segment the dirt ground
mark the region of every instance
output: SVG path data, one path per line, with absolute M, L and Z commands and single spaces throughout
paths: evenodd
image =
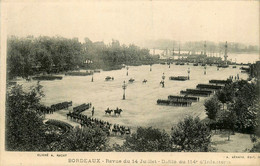
M 157 99 L 167 99 L 168 95 L 180 95 L 180 91 L 189 88 L 196 88 L 196 85 L 200 83 L 207 83 L 211 79 L 227 79 L 230 75 L 235 76 L 239 74 L 241 78 L 247 78 L 246 74 L 240 72 L 239 68 L 232 68 L 232 65 L 228 68 L 220 68 L 218 71 L 216 66 L 207 66 L 207 75 L 204 75 L 204 67 L 200 66 L 187 65 L 181 66 L 172 64 L 170 68 L 166 65 L 152 65 L 152 70 L 150 73 L 150 66 L 130 66 L 128 71 L 129 75 L 126 77 L 126 69 L 111 71 L 104 71 L 94 74 L 94 82 L 91 82 L 91 76 L 64 76 L 62 80 L 48 81 L 41 81 L 41 82 L 45 96 L 42 100 L 42 103 L 48 106 L 65 101 L 72 101 L 74 107 L 84 103 L 89 103 L 90 101 L 95 108 L 94 118 L 100 119 L 115 124 L 127 126 L 134 129 L 138 126 L 146 127 L 150 126 L 168 131 L 176 124 L 186 116 L 198 116 L 202 119 L 206 117 L 203 104 L 206 98 L 202 97 L 200 98 L 200 102 L 193 102 L 191 107 L 178 107 L 157 105 Z M 187 69 L 190 68 L 190 80 L 186 81 L 173 81 L 169 80 L 169 76 L 187 75 Z M 120 116 L 106 115 L 104 111 L 108 108 L 111 109 L 121 108 L 123 111 Z M 125 79 L 127 85 L 126 94 L 126 100 L 122 100 L 123 92 L 122 86 Z M 165 89 L 158 83 L 162 80 L 163 72 L 165 76 Z M 105 76 L 112 76 L 116 79 L 112 81 L 105 81 Z M 91 110 L 87 110 L 82 113 L 91 117 Z M 128 83 L 129 78 L 135 78 L 135 83 Z M 26 81 L 23 86 L 35 83 L 37 81 L 28 83 Z M 145 84 L 141 83 L 145 79 L 149 81 Z M 72 112 L 72 106 L 68 109 Z
M 63 80 L 47 81 L 41 81 L 41 82 L 45 96 L 42 100 L 42 103 L 48 106 L 65 101 L 73 101 L 73 107 L 71 107 L 67 110 L 62 110 L 50 115 L 46 115 L 47 118 L 62 120 L 75 126 L 77 123 L 67 120 L 66 115 L 72 108 L 81 104 L 91 102 L 95 109 L 94 118 L 101 120 L 107 121 L 113 124 L 117 124 L 130 127 L 132 131 L 135 131 L 138 126 L 145 127 L 152 127 L 161 129 L 170 132 L 171 127 L 175 125 L 185 117 L 190 115 L 194 117 L 197 116 L 202 119 L 206 117 L 204 105 L 205 97 L 200 97 L 200 102 L 193 102 L 191 107 L 178 107 L 157 105 L 157 99 L 167 99 L 168 95 L 180 95 L 180 91 L 189 88 L 196 88 L 196 85 L 200 83 L 207 83 L 211 79 L 226 79 L 230 76 L 237 76 L 238 73 L 240 78 L 247 79 L 247 74 L 240 72 L 239 67 L 235 68 L 230 67 L 228 68 L 220 68 L 218 71 L 216 66 L 208 66 L 206 76 L 204 73 L 205 68 L 201 66 L 185 65 L 181 66 L 172 64 L 170 69 L 168 65 L 152 65 L 152 72 L 149 65 L 141 66 L 130 66 L 128 71 L 129 75 L 126 75 L 126 69 L 111 71 L 105 71 L 93 74 L 94 82 L 91 82 L 91 76 L 80 77 L 76 76 L 63 76 Z M 169 80 L 169 76 L 186 76 L 188 68 L 190 68 L 190 80 L 186 81 L 173 81 Z M 104 111 L 108 108 L 111 109 L 121 108 L 123 111 L 120 116 L 106 115 Z M 122 85 L 125 80 L 127 85 L 126 94 L 126 100 L 122 100 L 123 92 Z M 116 142 L 122 145 L 122 139 L 114 137 L 110 139 L 110 142 Z M 23 86 L 31 86 L 32 84 L 36 84 L 36 80 L 31 82 L 22 82 Z M 162 80 L 163 72 L 165 77 L 165 86 L 163 89 L 159 83 Z M 113 81 L 105 81 L 105 76 L 111 76 L 115 78 Z M 87 110 L 82 113 L 91 117 L 91 110 Z M 135 78 L 135 83 L 128 83 L 129 78 Z M 225 151 L 224 145 L 218 144 L 220 148 L 218 149 Z M 145 79 L 149 81 L 145 84 L 141 82 Z M 236 146 L 232 141 L 227 144 Z M 213 136 L 214 140 L 218 141 L 217 136 Z M 245 143 L 247 148 L 246 138 L 244 138 Z M 234 147 L 235 152 L 237 147 Z

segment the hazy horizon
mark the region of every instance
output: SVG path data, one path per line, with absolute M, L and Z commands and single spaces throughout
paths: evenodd
M 140 43 L 146 41 L 164 39 L 173 40 L 182 42 L 193 41 L 204 41 L 221 42 L 226 41 L 231 42 L 235 42 L 259 46 L 259 1 L 223 1 L 219 2 L 215 1 L 198 1 L 194 2 L 190 1 L 146 1 L 136 2 L 111 1 L 107 2 L 103 1 L 93 2 L 88 1 L 81 3 L 49 3 L 45 2 L 15 3 L 5 3 L 2 9 L 6 10 L 4 17 L 5 19 L 7 35 L 13 35 L 21 37 L 25 37 L 29 35 L 38 36 L 60 36 L 70 38 L 77 37 L 81 42 L 86 37 L 93 41 L 103 41 L 107 43 L 114 39 L 119 40 L 121 44 Z

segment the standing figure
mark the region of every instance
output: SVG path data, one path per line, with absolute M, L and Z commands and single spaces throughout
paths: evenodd
M 94 106 L 92 109 L 92 116 L 94 116 Z

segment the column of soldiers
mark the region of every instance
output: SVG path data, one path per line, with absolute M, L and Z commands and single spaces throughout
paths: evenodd
M 100 120 L 92 117 L 88 117 L 87 115 L 71 113 L 68 113 L 67 116 L 67 118 L 71 118 L 70 119 L 75 121 L 79 123 L 80 123 L 81 127 L 86 127 L 93 128 L 97 127 L 101 128 L 109 137 L 111 131 L 116 134 L 119 133 L 122 135 L 126 134 L 130 134 L 131 132 L 129 127 L 126 127 L 117 125 L 113 125 L 113 129 L 111 129 L 112 124 L 106 121 Z
M 68 109 L 68 107 L 72 106 L 72 101 L 68 102 L 63 102 L 51 105 L 50 107 L 42 105 L 39 105 L 37 109 L 39 111 L 45 114 L 53 114 L 53 112 L 64 109 Z

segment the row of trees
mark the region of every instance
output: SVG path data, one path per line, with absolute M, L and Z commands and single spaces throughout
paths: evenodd
M 49 73 L 53 71 L 54 68 L 60 71 L 64 71 L 74 69 L 75 67 L 83 62 L 82 51 L 81 44 L 75 39 L 68 39 L 60 37 L 52 37 L 54 38 L 46 37 L 41 37 L 35 38 L 31 36 L 24 38 L 20 38 L 12 36 L 13 37 L 8 38 L 7 42 L 7 66 L 8 76 L 11 78 L 18 76 L 23 77 L 27 77 L 31 75 L 35 74 L 36 71 L 41 71 Z
M 222 90 L 218 91 L 215 95 L 204 103 L 207 116 L 210 120 L 211 128 L 216 129 L 227 129 L 231 131 L 236 131 L 245 133 L 256 134 L 260 136 L 259 122 L 260 118 L 259 119 L 260 113 L 260 104 L 259 106 L 260 101 L 259 90 L 260 86 L 259 82 L 249 82 L 245 80 L 238 80 L 240 81 L 233 82 L 225 86 Z
M 6 150 L 13 151 L 144 151 L 201 151 L 209 151 L 210 143 L 210 137 L 211 137 L 209 128 L 197 118 L 187 117 L 172 128 L 172 132 L 170 135 L 164 131 L 152 128 L 145 128 L 139 127 L 136 132 L 127 137 L 123 145 L 115 145 L 111 148 L 108 144 L 108 138 L 105 132 L 104 132 L 99 128 L 86 128 L 82 129 L 78 127 L 65 133 L 60 133 L 58 127 L 53 126 L 43 123 L 44 116 L 39 112 L 36 111 L 40 104 L 40 100 L 43 95 L 39 83 L 36 87 L 32 87 L 27 93 L 20 85 L 15 86 L 7 91 L 6 127 Z
M 41 36 L 36 38 L 32 36 L 29 36 L 25 38 L 20 38 L 12 36 L 7 39 L 7 66 L 8 76 L 11 78 L 18 76 L 27 77 L 38 72 L 45 72 L 50 73 L 61 72 L 85 67 L 90 68 L 99 68 L 110 69 L 117 65 L 126 64 L 132 65 L 136 64 L 139 65 L 144 63 L 149 64 L 154 62 L 158 57 L 153 57 L 149 54 L 149 50 L 140 48 L 132 44 L 128 46 L 124 45 L 120 45 L 119 41 L 114 40 L 108 46 L 102 42 L 93 42 L 86 38 L 84 43 L 80 43 L 77 38 L 69 39 L 61 37 L 51 37 Z
M 133 151 L 144 152 L 207 152 L 212 150 L 210 146 L 211 140 L 211 134 L 210 130 L 206 124 L 201 121 L 198 117 L 194 118 L 190 116 L 183 119 L 185 120 L 179 122 L 177 125 L 172 128 L 171 134 L 169 134 L 164 131 L 150 127 L 146 128 L 139 127 L 136 132 L 127 137 L 126 140 L 122 146 L 117 146 L 112 147 L 117 151 L 130 151 L 135 152 Z

